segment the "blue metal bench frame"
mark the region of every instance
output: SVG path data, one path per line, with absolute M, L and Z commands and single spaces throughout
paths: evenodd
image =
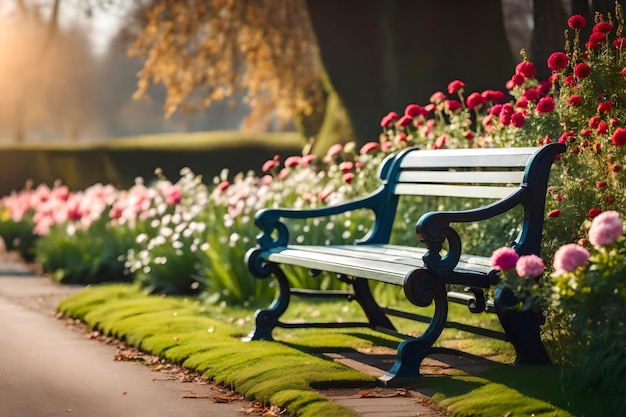
M 271 340 L 274 327 L 290 328 L 303 327 L 367 327 L 399 336 L 388 316 L 402 317 L 430 323 L 420 337 L 401 335 L 404 339 L 398 347 L 395 365 L 378 380 L 388 386 L 406 385 L 419 376 L 419 366 L 423 359 L 434 350 L 433 345 L 445 327 L 452 327 L 510 341 L 516 350 L 516 364 L 549 364 L 550 360 L 540 339 L 541 313 L 522 314 L 511 309 L 516 301 L 513 294 L 500 288 L 496 288 L 493 306 L 487 303 L 485 293 L 498 284 L 499 274 L 489 265 L 489 258 L 462 253 L 462 239 L 451 224 L 462 222 L 477 222 L 507 213 L 516 206 L 523 206 L 522 229 L 512 247 L 521 255 L 540 254 L 547 187 L 552 162 L 566 149 L 563 144 L 551 143 L 538 148 L 508 148 L 433 150 L 407 149 L 389 157 L 382 163 L 379 174 L 383 185 L 366 197 L 339 205 L 307 210 L 283 209 L 263 209 L 255 217 L 256 224 L 262 231 L 257 240 L 257 246 L 248 251 L 245 260 L 251 273 L 260 279 L 274 275 L 279 285 L 278 296 L 269 308 L 256 311 L 255 326 L 246 340 Z M 352 245 L 294 245 L 289 242 L 289 229 L 280 219 L 300 219 L 324 217 L 358 209 L 371 209 L 375 215 L 375 222 L 366 236 Z M 460 211 L 434 211 L 423 214 L 416 224 L 416 235 L 426 248 L 388 245 L 399 199 L 403 195 L 451 196 L 465 198 L 491 198 L 494 202 L 477 208 Z M 337 297 L 357 301 L 365 312 L 368 322 L 326 323 L 290 323 L 279 321 L 289 304 L 291 295 L 309 297 Z M 334 273 L 341 280 L 351 284 L 352 291 L 318 291 L 291 287 L 280 265 L 293 265 L 303 267 L 315 272 L 324 271 Z M 435 303 L 434 316 L 428 317 L 379 306 L 370 291 L 368 279 L 403 287 L 407 299 L 416 306 L 425 307 Z M 447 321 L 448 302 L 466 303 L 472 313 L 490 311 L 498 314 L 504 333 Z M 449 291 L 451 284 L 467 286 L 466 292 Z M 447 253 L 441 257 L 442 249 L 447 241 Z

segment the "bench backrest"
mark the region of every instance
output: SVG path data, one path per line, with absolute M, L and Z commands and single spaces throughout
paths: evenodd
M 516 248 L 520 254 L 539 253 L 543 225 L 546 191 L 551 166 L 557 155 L 565 150 L 565 146 L 556 142 L 539 147 L 423 150 L 408 149 L 388 158 L 381 167 L 380 176 L 387 193 L 384 204 L 379 207 L 378 223 L 371 234 L 364 240 L 374 244 L 388 241 L 399 197 L 409 195 L 491 199 L 500 204 L 497 210 L 501 210 L 503 205 L 510 204 L 511 208 L 518 205 L 523 207 L 522 229 L 516 243 Z M 490 207 L 486 211 L 486 217 L 491 216 Z M 426 213 L 420 221 L 428 216 L 432 213 Z

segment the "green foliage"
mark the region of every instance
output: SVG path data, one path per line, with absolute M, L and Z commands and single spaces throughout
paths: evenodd
M 55 281 L 68 284 L 75 283 L 97 283 L 107 281 L 131 281 L 132 277 L 125 268 L 123 260 L 120 255 L 126 252 L 129 248 L 134 246 L 135 233 L 127 228 L 114 227 L 102 219 L 92 224 L 89 230 L 74 229 L 73 227 L 65 225 L 59 225 L 51 229 L 48 234 L 39 238 L 36 243 L 34 250 L 37 260 L 42 267 L 43 271 L 52 273 Z
M 0 237 L 8 251 L 17 251 L 23 259 L 28 262 L 32 262 L 35 258 L 34 247 L 37 237 L 33 232 L 34 223 L 31 217 L 26 217 L 19 221 L 12 220 L 8 209 L 4 208 L 0 205 Z

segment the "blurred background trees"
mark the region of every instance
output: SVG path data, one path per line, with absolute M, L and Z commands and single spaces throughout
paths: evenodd
M 96 139 L 157 132 L 239 129 L 260 130 L 299 130 L 307 138 L 314 138 L 320 151 L 333 142 L 376 140 L 380 131 L 378 121 L 389 110 L 401 111 L 409 103 L 426 104 L 433 91 L 444 90 L 451 79 L 463 79 L 469 91 L 503 88 L 524 48 L 544 79 L 548 74 L 544 64 L 550 52 L 561 49 L 567 16 L 577 12 L 591 18 L 595 10 L 606 13 L 614 8 L 613 0 L 449 0 L 441 1 L 399 0 L 285 0 L 281 1 L 177 0 L 0 0 L 0 136 L 18 141 Z M 103 37 L 87 18 L 115 14 L 116 30 L 109 45 L 96 52 L 93 45 Z

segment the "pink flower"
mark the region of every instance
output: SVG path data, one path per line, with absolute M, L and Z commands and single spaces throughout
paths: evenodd
M 333 144 L 328 150 L 325 156 L 324 161 L 328 161 L 338 155 L 343 151 L 343 146 L 340 144 Z
M 610 210 L 602 213 L 593 219 L 589 232 L 589 241 L 593 246 L 609 245 L 615 242 L 623 233 L 623 225 L 619 213 L 616 211 Z
M 273 159 L 269 160 L 268 160 L 263 164 L 262 168 L 262 172 L 267 172 L 277 167 L 279 162 L 277 160 Z
M 362 155 L 370 153 L 380 148 L 380 144 L 376 142 L 368 142 L 362 146 L 359 152 Z
M 398 126 L 403 127 L 410 125 L 412 121 L 412 117 L 405 115 L 404 115 L 397 121 Z
M 221 192 L 225 191 L 230 185 L 231 184 L 227 181 L 222 181 L 217 187 L 217 189 Z
M 553 71 L 558 71 L 564 68 L 568 65 L 569 61 L 568 57 L 565 53 L 561 52 L 555 52 L 550 55 L 547 62 L 549 69 Z
M 432 103 L 437 104 L 447 99 L 446 95 L 443 92 L 439 91 L 432 94 L 429 101 Z
M 555 253 L 553 263 L 554 270 L 558 274 L 572 272 L 579 267 L 584 265 L 587 263 L 589 256 L 588 250 L 577 244 L 568 244 L 561 246 Z
M 454 80 L 448 84 L 448 93 L 451 94 L 457 93 L 457 92 L 465 87 L 465 85 L 462 81 L 458 80 Z
M 491 266 L 497 269 L 502 270 L 507 270 L 515 268 L 517 262 L 519 258 L 519 256 L 513 248 L 509 247 L 503 247 L 495 250 L 492 254 L 490 261 Z
M 571 16 L 568 20 L 568 24 L 570 28 L 574 29 L 579 30 L 584 28 L 586 24 L 586 19 L 584 16 L 576 14 L 578 15 L 576 15 Z
M 538 256 L 534 254 L 520 256 L 515 267 L 518 275 L 522 278 L 533 278 L 538 277 L 543 273 L 545 269 L 545 265 L 543 260 Z
M 339 163 L 339 168 L 343 173 L 347 173 L 351 171 L 354 167 L 354 163 L 350 161 L 345 161 L 340 164 Z
M 550 113 L 554 111 L 555 105 L 553 98 L 549 96 L 541 98 L 537 104 L 537 105 L 536 109 L 538 114 L 546 113 Z
M 316 158 L 316 155 L 312 154 L 306 154 L 308 155 L 304 155 L 301 159 L 301 165 L 302 167 L 306 167 L 310 165 Z
M 350 184 L 353 182 L 354 178 L 354 174 L 350 172 L 346 173 L 345 173 L 342 178 L 344 182 L 348 183 L 346 184 Z
M 440 135 L 436 140 L 433 146 L 433 149 L 439 149 L 444 148 L 447 142 L 447 135 L 443 134 L 445 135 Z
M 285 167 L 291 168 L 294 167 L 298 166 L 300 163 L 302 158 L 299 156 L 291 156 L 287 158 L 286 158 L 284 163 Z
M 395 112 L 391 112 L 384 116 L 381 120 L 381 127 L 387 127 L 393 123 L 393 122 L 399 118 L 398 114 Z
M 180 203 L 183 195 L 182 191 L 177 185 L 171 185 L 163 188 L 162 193 L 164 195 L 166 203 L 169 205 L 174 205 Z

